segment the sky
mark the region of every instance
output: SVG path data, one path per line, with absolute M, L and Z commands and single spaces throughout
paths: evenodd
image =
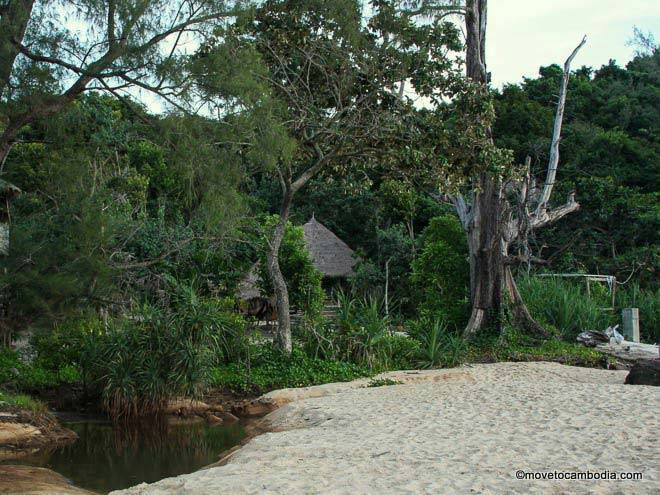
M 503 84 L 521 82 L 523 77 L 536 77 L 540 66 L 545 66 L 555 63 L 562 65 L 565 59 L 580 41 L 583 35 L 587 35 L 587 43 L 580 51 L 573 63 L 572 70 L 584 65 L 597 68 L 614 58 L 622 67 L 634 56 L 634 49 L 626 44 L 633 34 L 633 27 L 655 34 L 656 41 L 660 41 L 660 0 L 491 0 L 488 4 L 487 49 L 487 67 L 492 76 L 492 85 L 501 89 Z M 150 111 L 158 113 L 164 109 L 163 102 L 151 94 L 141 90 L 133 90 L 129 92 L 148 105 Z M 418 105 L 425 106 L 425 100 L 418 97 Z
M 572 68 L 576 69 L 583 65 L 597 68 L 614 58 L 622 66 L 633 57 L 633 49 L 625 44 L 632 36 L 634 25 L 645 32 L 652 31 L 656 36 L 656 42 L 660 36 L 660 0 L 491 0 L 488 4 L 487 49 L 486 58 L 493 85 L 500 88 L 504 83 L 521 81 L 523 76 L 532 77 L 537 75 L 539 67 L 557 63 L 561 65 L 586 33 L 588 40 L 574 61 Z

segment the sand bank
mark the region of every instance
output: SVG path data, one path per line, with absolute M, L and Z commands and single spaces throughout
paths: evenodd
M 589 494 L 660 493 L 658 426 L 660 422 L 660 388 L 624 385 L 625 371 L 592 370 L 549 363 L 496 363 L 407 375 L 425 378 L 399 385 L 368 388 L 346 384 L 310 388 L 264 418 L 272 432 L 260 435 L 232 455 L 226 465 L 112 493 L 117 495 L 212 494 L 222 493 L 241 494 L 429 494 L 470 493 L 493 494 L 512 493 Z M 516 471 L 544 473 L 589 472 L 601 474 L 641 471 L 643 481 L 561 481 L 516 479 Z

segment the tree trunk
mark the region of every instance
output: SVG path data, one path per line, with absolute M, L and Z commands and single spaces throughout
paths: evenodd
M 466 226 L 469 251 L 472 312 L 464 333 L 468 337 L 486 326 L 493 326 L 497 331 L 501 330 L 502 285 L 503 279 L 502 226 L 502 185 L 500 180 L 487 173 L 482 173 L 479 179 L 479 187 L 475 195 L 470 219 Z M 487 81 L 485 55 L 486 0 L 467 0 L 466 5 L 466 36 L 467 40 L 466 61 L 466 76 L 475 83 L 485 85 Z
M 278 315 L 278 325 L 276 342 L 280 349 L 287 354 L 291 354 L 292 349 L 291 326 L 289 310 L 289 298 L 287 286 L 279 264 L 279 250 L 284 237 L 293 196 L 291 188 L 288 184 L 284 188 L 279 221 L 275 229 L 269 245 L 269 251 L 267 257 L 267 267 L 270 278 L 274 288 Z
M 504 271 L 505 283 L 509 299 L 514 324 L 519 328 L 530 334 L 546 338 L 550 338 L 551 334 L 537 322 L 531 315 L 518 289 L 510 267 L 505 265 Z
M 17 42 L 22 43 L 28 23 L 30 19 L 34 3 L 34 0 L 11 0 L 5 3 L 0 20 L 0 96 L 4 96 L 5 90 L 8 86 L 14 62 L 19 52 L 15 44 Z
M 484 173 L 479 179 L 481 191 L 476 194 L 473 207 L 472 217 L 467 229 L 470 267 L 471 300 L 472 312 L 464 333 L 468 337 L 486 326 L 494 327 L 497 331 L 501 330 L 502 285 L 503 269 L 501 219 L 502 207 L 501 186 L 500 181 Z

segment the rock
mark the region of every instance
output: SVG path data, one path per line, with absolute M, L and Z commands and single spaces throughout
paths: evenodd
M 237 416 L 242 417 L 256 417 L 263 416 L 273 411 L 279 407 L 277 403 L 264 397 L 261 397 L 256 399 L 236 404 L 232 407 L 232 413 Z
M 9 459 L 15 459 L 29 455 L 39 449 L 46 447 L 52 447 L 73 442 L 77 439 L 76 433 L 62 426 L 52 414 L 47 412 L 38 412 L 16 409 L 12 411 L 3 411 L 0 420 L 0 460 L 5 461 Z
M 233 414 L 229 412 L 220 412 L 215 414 L 222 419 L 224 424 L 229 424 L 234 423 L 239 421 L 239 418 Z
M 0 422 L 0 445 L 5 445 L 16 446 L 31 442 L 41 437 L 42 433 L 40 429 L 30 424 L 5 422 Z
M 660 359 L 654 359 L 652 360 L 642 360 L 635 363 L 630 370 L 630 371 L 625 380 L 625 384 L 638 385 L 660 386 Z
M 206 421 L 210 424 L 217 425 L 219 425 L 223 423 L 223 419 L 222 419 L 216 415 L 211 413 L 207 413 L 205 417 Z
M 207 404 L 198 400 L 184 399 L 175 399 L 170 401 L 164 411 L 165 414 L 177 414 L 182 416 L 203 414 L 210 410 L 210 406 Z
M 81 489 L 70 484 L 68 480 L 59 474 L 49 469 L 29 466 L 7 465 L 0 465 L 0 494 L 44 495 L 93 495 L 93 492 Z

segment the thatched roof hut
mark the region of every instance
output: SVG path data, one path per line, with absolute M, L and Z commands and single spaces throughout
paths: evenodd
M 354 274 L 354 267 L 358 260 L 350 248 L 330 230 L 313 217 L 303 227 L 305 241 L 315 268 L 321 272 L 325 278 L 342 278 Z M 237 292 L 241 299 L 249 299 L 260 296 L 259 286 L 259 273 L 258 264 L 254 263 L 247 275 L 239 283 Z
M 354 272 L 353 268 L 357 262 L 353 251 L 340 239 L 330 230 L 313 217 L 303 227 L 305 240 L 315 267 L 326 277 L 333 278 L 351 276 Z

